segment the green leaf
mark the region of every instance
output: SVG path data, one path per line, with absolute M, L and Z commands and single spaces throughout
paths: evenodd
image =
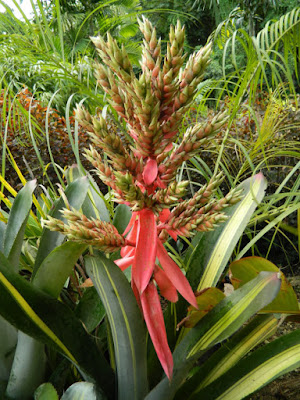
M 257 390 L 278 377 L 288 372 L 300 367 L 300 330 L 295 331 L 276 340 L 260 348 L 247 357 L 242 360 L 225 374 L 198 393 L 195 399 L 205 398 L 205 400 L 238 400 L 243 398 Z
M 59 301 L 37 289 L 23 278 L 11 270 L 11 266 L 1 252 L 0 255 L 0 314 L 13 325 L 27 334 L 44 343 L 53 347 L 64 355 L 77 366 L 82 374 L 89 379 L 92 379 L 100 385 L 107 394 L 108 399 L 113 397 L 114 390 L 113 381 L 114 379 L 113 374 L 102 354 L 91 337 L 82 326 L 81 322 L 77 319 L 69 308 Z
M 10 324 L 4 319 L 0 316 L 0 344 L 1 342 L 0 351 L 0 380 L 8 380 L 13 360 L 13 356 L 15 351 L 15 349 L 17 342 L 17 330 Z
M 92 332 L 101 322 L 104 318 L 106 314 L 105 308 L 94 287 L 91 287 L 86 289 L 78 305 L 75 310 L 76 316 L 81 320 L 85 327 L 88 332 Z
M 18 342 L 6 391 L 6 397 L 13 399 L 21 399 L 27 400 L 31 399 L 36 388 L 43 382 L 46 368 L 46 356 L 44 350 L 44 345 L 36 340 L 20 331 L 18 333 Z
M 231 282 L 236 289 L 253 279 L 262 271 L 268 271 L 280 273 L 281 282 L 282 281 L 280 290 L 277 296 L 270 304 L 263 308 L 260 312 L 265 313 L 277 313 L 300 314 L 298 301 L 296 294 L 293 289 L 291 284 L 287 280 L 283 273 L 272 262 L 260 257 L 247 257 L 233 262 L 230 266 L 230 276 Z
M 27 182 L 25 186 L 20 191 L 17 195 L 13 203 L 12 207 L 10 211 L 4 238 L 4 243 L 3 247 L 5 256 L 7 257 L 12 264 L 15 271 L 18 271 L 19 267 L 19 259 L 21 252 L 26 224 L 31 207 L 32 203 L 32 195 L 34 190 L 36 186 L 36 179 L 31 181 Z
M 113 221 L 113 224 L 117 229 L 120 234 L 123 234 L 130 220 L 132 214 L 131 210 L 128 206 L 124 204 L 119 204 L 116 208 Z
M 94 179 L 87 173 L 83 170 L 78 167 L 78 165 L 73 165 L 68 169 L 67 174 L 66 173 L 68 182 L 71 182 L 83 176 L 87 176 L 90 184 L 87 196 L 84 201 L 82 205 L 82 210 L 84 214 L 89 218 L 94 217 L 92 218 L 97 218 L 103 221 L 110 222 L 110 216 L 108 211 L 104 200 L 100 190 Z
M 136 35 L 136 34 L 139 30 L 137 25 L 135 24 L 131 24 L 123 27 L 119 30 L 119 34 L 125 38 L 130 38 Z
M 61 396 L 61 400 L 105 400 L 106 398 L 98 391 L 96 386 L 94 384 L 86 382 L 78 382 L 69 387 L 62 397 Z
M 53 250 L 43 261 L 33 279 L 33 284 L 48 294 L 56 298 L 58 297 L 76 262 L 87 246 L 83 244 L 68 241 Z
M 58 394 L 57 393 L 55 389 L 51 383 L 43 383 L 43 384 L 39 386 L 36 390 L 34 394 L 34 400 L 59 400 Z
M 239 329 L 250 317 L 274 299 L 278 292 L 280 287 L 280 281 L 275 273 L 265 272 L 261 272 L 257 277 L 224 299 L 205 316 L 200 321 L 195 327 L 191 329 L 176 348 L 173 355 L 174 361 L 174 371 L 171 383 L 165 377 L 146 397 L 147 400 L 158 400 L 162 399 L 167 400 L 172 399 L 178 389 L 187 376 L 197 359 L 207 350 L 214 345 L 226 339 Z
M 5 235 L 6 225 L 3 221 L 0 221 L 0 251 L 3 252 L 4 244 L 4 239 Z
M 199 242 L 194 249 L 188 261 L 187 277 L 193 289 L 199 291 L 208 287 L 215 286 L 224 270 L 237 242 L 247 225 L 253 212 L 262 199 L 264 195 L 266 187 L 266 180 L 260 172 L 252 178 L 247 179 L 238 186 L 239 189 L 243 189 L 243 197 L 241 201 L 227 210 L 226 214 L 231 217 L 222 225 L 213 231 L 199 235 Z
M 180 389 L 176 394 L 175 399 L 178 400 L 183 398 L 187 399 L 189 396 L 197 394 L 201 389 L 217 379 L 231 368 L 250 351 L 256 346 L 264 341 L 275 333 L 278 325 L 278 320 L 272 315 L 260 315 L 255 317 L 252 321 L 231 337 L 230 339 L 223 343 L 221 347 L 210 356 L 208 360 L 201 365 L 198 370 Z
M 33 278 L 41 264 L 44 260 L 57 246 L 61 245 L 65 238 L 63 234 L 44 228 L 36 258 L 35 265 L 33 273 Z M 69 184 L 66 189 L 65 195 L 70 205 L 76 209 L 80 209 L 86 197 L 89 185 L 88 177 L 82 177 Z M 63 220 L 60 211 L 66 206 L 62 197 L 56 203 L 50 215 L 55 218 Z
M 86 268 L 103 303 L 109 320 L 114 344 L 115 358 L 117 370 L 119 391 L 118 396 L 118 400 L 127 400 L 142 399 L 146 395 L 148 386 L 147 379 L 146 352 L 146 335 L 145 326 L 141 314 L 129 283 L 120 269 L 114 263 L 99 252 L 94 256 L 85 256 Z

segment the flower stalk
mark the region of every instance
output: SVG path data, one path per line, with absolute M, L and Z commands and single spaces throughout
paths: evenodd
M 86 128 L 93 143 L 84 155 L 93 165 L 101 180 L 113 189 L 116 202 L 126 204 L 132 209 L 132 217 L 124 233 L 120 235 L 112 224 L 89 218 L 74 210 L 63 210 L 63 216 L 68 223 L 49 217 L 45 223 L 49 229 L 61 231 L 71 240 L 87 243 L 111 253 L 121 248 L 121 258 L 114 262 L 123 270 L 132 265 L 131 285 L 146 322 L 150 336 L 162 366 L 168 378 L 172 378 L 173 364 L 172 355 L 168 345 L 162 310 L 157 289 L 169 301 L 176 302 L 178 298 L 177 291 L 192 305 L 197 308 L 196 298 L 186 278 L 178 266 L 170 257 L 163 244 L 170 237 L 177 241 L 178 235 L 188 237 L 198 231 L 210 231 L 227 218 L 223 211 L 227 207 L 236 203 L 240 198 L 240 193 L 233 190 L 221 200 L 212 196 L 223 179 L 220 174 L 215 176 L 190 199 L 184 199 L 188 182 L 176 180 L 177 170 L 183 163 L 198 153 L 201 146 L 220 130 L 228 117 L 223 112 L 210 121 L 189 127 L 180 141 L 178 132 L 183 116 L 192 102 L 209 61 L 211 42 L 190 56 L 184 67 L 184 28 L 178 22 L 175 28 L 171 27 L 165 58 L 161 53 L 161 42 L 156 36 L 156 31 L 148 20 L 144 18 L 138 22 L 144 36 L 140 77 L 135 76 L 125 48 L 119 48 L 117 42 L 108 34 L 106 42 L 102 37 L 91 38 L 103 63 L 95 63 L 95 73 L 99 84 L 108 95 L 110 104 L 127 124 L 132 143 L 125 142 L 118 134 L 109 131 L 105 120 L 100 114 L 93 118 L 84 107 L 77 106 L 76 117 L 82 127 Z M 103 152 L 107 155 L 105 162 L 102 157 Z

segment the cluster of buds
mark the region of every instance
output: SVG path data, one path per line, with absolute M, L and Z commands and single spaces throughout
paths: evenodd
M 209 141 L 212 135 L 216 134 L 228 118 L 223 112 L 205 123 L 198 123 L 188 129 L 181 140 L 179 137 L 179 129 L 182 119 L 193 99 L 208 63 L 211 50 L 211 42 L 189 57 L 185 65 L 184 44 L 184 29 L 178 21 L 176 28 L 171 27 L 166 56 L 162 57 L 160 40 L 156 36 L 156 31 L 148 20 L 144 19 L 138 23 L 144 36 L 140 76 L 136 77 L 124 47 L 120 48 L 115 40 L 108 34 L 106 42 L 102 37 L 92 38 L 103 64 L 95 64 L 95 74 L 100 85 L 109 96 L 111 105 L 126 122 L 131 143 L 115 133 L 110 132 L 102 115 L 91 116 L 85 108 L 77 106 L 76 117 L 82 127 L 88 131 L 92 144 L 85 154 L 95 168 L 101 180 L 112 188 L 116 201 L 132 208 L 132 217 L 123 235 L 119 234 L 112 224 L 87 218 L 75 210 L 64 210 L 63 215 L 69 224 L 49 217 L 46 225 L 67 235 L 69 239 L 90 244 L 109 252 L 121 249 L 121 259 L 114 261 L 123 270 L 132 265 L 131 285 L 146 322 L 153 343 L 162 366 L 168 377 L 172 377 L 173 361 L 167 339 L 157 286 L 168 301 L 177 302 L 178 292 L 191 304 L 197 308 L 196 298 L 186 278 L 178 266 L 169 256 L 163 244 L 170 236 L 176 241 L 178 235 L 188 237 L 197 231 L 205 232 L 214 229 L 216 225 L 226 220 L 225 208 L 238 202 L 241 194 L 233 191 L 220 200 L 213 196 L 223 178 L 219 175 L 215 176 L 190 199 L 185 199 L 188 181 L 176 182 L 176 174 L 179 167 L 196 154 L 201 146 Z

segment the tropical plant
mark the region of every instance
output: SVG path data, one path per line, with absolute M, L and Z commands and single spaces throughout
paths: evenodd
M 12 202 L 6 198 L 9 215 L 3 211 L 0 226 L 0 285 L 0 313 L 3 317 L 3 332 L 14 331 L 14 340 L 5 340 L 3 358 L 18 342 L 14 358 L 5 365 L 4 390 L 9 398 L 29 398 L 42 380 L 45 357 L 42 343 L 62 354 L 77 368 L 82 377 L 73 376 L 73 381 L 81 379 L 88 381 L 72 384 L 61 398 L 65 400 L 81 395 L 92 398 L 156 399 L 197 398 L 241 399 L 276 377 L 300 365 L 300 330 L 277 340 L 245 357 L 253 348 L 271 335 L 279 324 L 278 314 L 300 314 L 295 294 L 283 275 L 272 263 L 260 258 L 237 259 L 230 267 L 230 277 L 235 291 L 226 297 L 218 287 L 236 244 L 257 205 L 264 196 L 266 182 L 261 173 L 251 177 L 224 197 L 218 197 L 216 190 L 221 181 L 220 175 L 215 175 L 189 199 L 180 200 L 186 193 L 187 183 L 176 178 L 178 168 L 196 153 L 226 121 L 224 113 L 211 120 L 191 126 L 177 146 L 176 140 L 181 119 L 191 103 L 208 61 L 211 45 L 207 45 L 189 59 L 185 67 L 183 51 L 184 31 L 179 24 L 170 30 L 170 43 L 167 54 L 162 61 L 159 40 L 148 20 L 139 23 L 144 36 L 142 74 L 136 79 L 126 53 L 109 35 L 106 43 L 102 37 L 93 38 L 100 55 L 107 66 L 97 64 L 96 75 L 111 98 L 111 104 L 130 127 L 128 135 L 122 137 L 108 132 L 106 121 L 100 113 L 94 117 L 82 106 L 77 108 L 76 115 L 82 126 L 89 131 L 93 145 L 85 152 L 103 181 L 111 187 L 113 199 L 120 203 L 115 210 L 112 223 L 103 199 L 96 196 L 97 186 L 88 176 L 81 177 L 81 169 L 72 168 L 68 179 L 79 177 L 70 183 L 50 210 L 35 199 L 36 215 L 30 211 L 35 181 L 28 182 Z M 73 277 L 80 280 L 73 286 L 79 292 L 72 301 L 73 311 L 58 299 L 78 257 L 83 254 L 84 258 Z M 31 247 L 36 247 L 29 279 L 20 276 L 20 256 L 24 251 L 24 233 Z M 169 238 L 190 237 L 194 230 L 198 232 L 181 258 L 172 247 Z M 50 384 L 44 384 L 35 391 L 36 398 L 58 399 L 57 393 Z M 97 346 L 93 336 L 104 337 L 96 328 L 103 319 L 106 312 L 107 344 Z M 80 298 L 80 284 L 83 280 L 88 285 L 84 267 L 94 286 Z M 154 280 L 158 285 L 161 294 L 172 302 L 163 313 Z M 153 344 L 148 342 L 143 315 Z M 131 266 L 131 274 L 125 275 L 122 270 Z M 266 314 L 257 316 L 244 326 L 247 321 L 258 312 Z M 57 366 L 56 374 L 67 367 Z M 107 348 L 110 364 L 104 355 Z M 177 291 L 183 295 L 177 302 Z M 186 312 L 187 300 L 192 306 Z M 21 330 L 18 334 L 10 324 Z M 45 226 L 41 229 L 40 216 Z M 70 240 L 65 242 L 63 232 Z M 156 256 L 161 264 L 156 266 Z M 164 378 L 160 363 L 166 374 Z
M 295 88 L 293 78 L 293 74 L 298 80 L 298 70 L 299 60 L 297 54 L 299 42 L 300 16 L 300 7 L 296 8 L 284 15 L 277 21 L 271 21 L 267 22 L 264 28 L 255 36 L 250 36 L 244 29 L 237 29 L 233 23 L 232 18 L 221 23 L 213 33 L 212 36 L 223 49 L 223 57 L 222 64 L 224 79 L 224 89 L 227 95 L 240 102 L 247 96 L 251 99 L 255 99 L 255 94 L 258 88 L 267 90 L 270 94 L 277 86 L 281 85 L 284 90 L 287 85 L 289 92 L 285 90 L 284 93 L 291 93 L 295 98 Z M 230 59 L 235 70 L 229 75 L 224 66 L 227 64 Z M 234 110 L 239 107 L 235 103 Z
M 22 20 L 18 19 L 4 1 L 0 1 L 7 12 L 0 14 L 0 23 L 2 27 L 0 61 L 1 79 L 1 85 L 11 89 L 15 92 L 20 91 L 25 84 L 45 104 L 50 101 L 54 93 L 57 93 L 52 103 L 56 109 L 63 111 L 69 97 L 73 95 L 73 105 L 81 100 L 82 96 L 86 96 L 91 104 L 100 104 L 102 93 L 100 89 L 95 92 L 95 81 L 92 74 L 93 52 L 88 36 L 111 31 L 117 36 L 124 45 L 128 47 L 128 51 L 132 58 L 136 58 L 139 53 L 139 45 L 130 40 L 135 35 L 137 28 L 132 19 L 138 10 L 138 3 L 134 1 L 123 1 L 117 0 L 92 4 L 87 8 L 88 14 L 78 12 L 67 16 L 62 12 L 60 2 L 56 1 L 51 8 L 51 12 L 43 8 L 43 3 L 39 0 L 32 7 L 33 19 L 28 19 L 24 13 L 21 6 L 17 0 L 12 1 L 22 16 Z

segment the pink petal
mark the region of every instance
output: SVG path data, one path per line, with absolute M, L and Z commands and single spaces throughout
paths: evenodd
M 177 290 L 170 280 L 168 278 L 165 272 L 160 268 L 156 265 L 155 267 L 154 274 L 154 278 L 160 290 L 160 293 L 163 297 L 172 302 L 177 302 L 178 298 Z
M 143 173 L 143 179 L 145 183 L 147 186 L 152 184 L 155 180 L 157 176 L 158 170 L 157 162 L 155 159 L 149 158 L 148 159 L 146 165 L 144 168 Z
M 134 220 L 134 222 L 131 230 L 125 239 L 131 242 L 136 243 L 137 236 L 138 230 L 138 220 Z M 135 248 L 131 246 L 123 246 L 121 250 L 121 256 L 124 257 L 129 255 L 131 251 L 136 249 Z M 135 217 L 136 219 L 136 214 Z M 128 226 L 126 229 L 127 230 Z
M 198 309 L 197 301 L 190 285 L 188 281 L 176 263 L 171 259 L 163 245 L 159 239 L 157 241 L 157 256 L 161 264 L 163 269 L 167 275 L 169 279 L 173 284 L 181 295 L 192 305 Z
M 156 257 L 157 229 L 156 222 L 156 218 L 152 210 L 148 209 L 144 209 L 139 212 L 139 225 L 135 256 L 134 262 L 132 268 L 132 276 L 139 291 L 141 293 L 145 290 L 151 278 L 154 268 Z
M 144 316 L 147 327 L 156 352 L 162 366 L 170 381 L 171 380 L 173 371 L 173 359 L 172 354 L 168 345 L 166 332 L 163 315 L 157 290 L 153 282 L 151 280 L 147 287 L 140 297 Z
M 164 223 L 165 222 L 167 221 L 169 217 L 171 212 L 170 213 L 170 209 L 163 209 L 159 214 L 159 220 Z
M 132 265 L 134 258 L 134 256 L 129 256 L 131 257 L 125 257 L 114 261 L 116 265 L 118 265 L 121 270 L 123 271 L 131 265 Z

